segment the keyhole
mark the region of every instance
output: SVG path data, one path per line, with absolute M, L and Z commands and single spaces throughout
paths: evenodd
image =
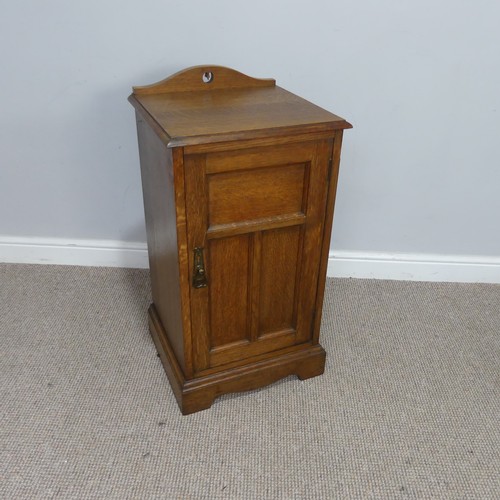
M 211 83 L 213 80 L 213 73 L 211 72 L 204 72 L 202 77 L 202 81 L 205 83 Z

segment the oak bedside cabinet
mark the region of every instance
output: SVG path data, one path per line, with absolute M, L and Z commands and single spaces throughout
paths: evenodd
M 129 100 L 135 108 L 144 199 L 153 302 L 149 309 L 150 330 L 181 411 L 186 414 L 209 408 L 218 395 L 254 389 L 294 374 L 303 379 L 323 374 L 326 353 L 318 342 L 343 130 L 352 126 L 346 121 L 277 86 L 273 79 L 255 79 L 228 68 L 217 66 L 190 67 L 154 85 L 135 87 Z

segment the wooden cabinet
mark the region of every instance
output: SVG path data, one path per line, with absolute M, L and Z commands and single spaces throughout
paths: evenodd
M 151 332 L 181 410 L 185 414 L 208 408 L 216 397 L 225 393 L 257 388 L 292 374 L 302 379 L 322 374 L 326 355 L 318 341 L 324 288 L 343 129 L 351 127 L 346 121 L 276 86 L 274 80 L 252 78 L 225 67 L 192 67 L 150 86 L 135 88 L 129 99 L 136 110 L 153 298 L 149 313 Z

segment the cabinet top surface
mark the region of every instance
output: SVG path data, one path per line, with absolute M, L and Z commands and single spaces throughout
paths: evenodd
M 254 79 L 230 69 L 216 66 L 200 66 L 185 70 L 156 84 L 144 87 L 134 87 L 134 91 L 129 100 L 141 115 L 148 115 L 167 137 L 169 147 L 182 146 L 232 140 L 238 140 L 269 136 L 279 136 L 296 133 L 313 132 L 350 128 L 350 124 L 341 118 L 275 85 L 275 80 Z

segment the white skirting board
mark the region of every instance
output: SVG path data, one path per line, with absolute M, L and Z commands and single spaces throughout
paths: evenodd
M 107 240 L 93 240 L 46 238 L 28 238 L 0 237 L 0 262 L 69 265 L 106 267 L 149 268 L 146 243 Z
M 492 256 L 446 255 L 369 252 L 340 251 L 332 251 L 329 256 L 327 276 L 340 277 L 424 281 L 500 283 L 500 257 Z M 141 242 L 126 242 L 110 240 L 71 240 L 55 238 L 34 238 L 0 237 L 0 262 L 91 266 L 106 267 L 149 268 L 146 244 Z
M 484 256 L 396 253 L 336 251 L 330 252 L 327 272 L 328 276 L 377 279 L 420 281 L 480 283 L 500 283 L 500 257 Z

